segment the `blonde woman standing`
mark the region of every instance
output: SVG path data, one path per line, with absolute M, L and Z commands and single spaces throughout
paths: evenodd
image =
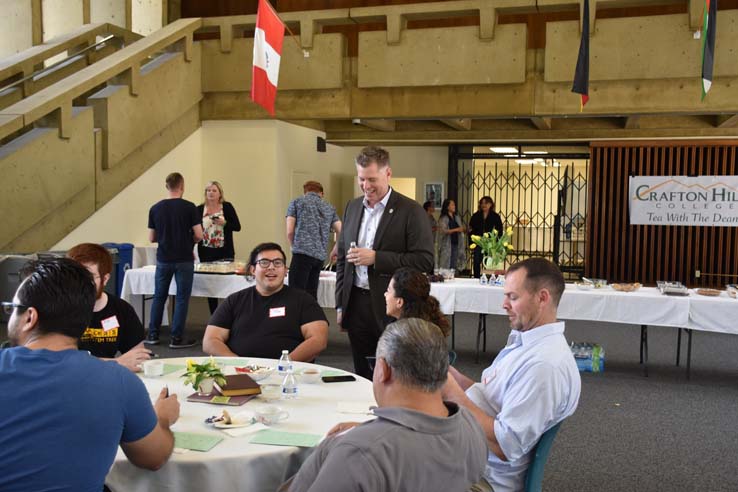
M 198 245 L 198 254 L 201 262 L 205 262 L 221 260 L 232 260 L 235 256 L 233 240 L 233 232 L 241 231 L 241 225 L 235 209 L 232 204 L 224 200 L 223 189 L 219 181 L 210 181 L 205 188 L 205 201 L 197 207 L 202 220 L 203 232 L 203 239 Z M 218 303 L 217 297 L 208 299 L 211 315 L 215 310 Z

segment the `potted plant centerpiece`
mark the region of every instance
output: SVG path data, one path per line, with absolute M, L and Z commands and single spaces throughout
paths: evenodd
M 511 239 L 513 232 L 512 227 L 508 227 L 500 237 L 496 229 L 485 233 L 481 236 L 476 235 L 472 235 L 470 249 L 475 250 L 478 246 L 481 250 L 483 256 L 482 261 L 482 267 L 485 273 L 504 274 L 504 261 L 509 250 L 514 249 L 511 243 Z
M 181 376 L 185 378 L 185 383 L 190 385 L 201 395 L 209 395 L 213 390 L 214 383 L 218 383 L 221 387 L 225 385 L 225 377 L 223 373 L 212 357 L 208 361 L 199 364 L 190 359 L 187 360 L 187 365 L 186 372 Z

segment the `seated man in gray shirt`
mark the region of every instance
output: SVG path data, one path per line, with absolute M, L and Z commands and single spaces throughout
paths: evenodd
M 434 490 L 465 491 L 482 476 L 486 464 L 487 446 L 479 425 L 464 408 L 442 400 L 441 389 L 447 378 L 448 356 L 446 342 L 439 328 L 433 324 L 416 318 L 405 318 L 389 325 L 379 339 L 373 376 L 374 394 L 379 407 L 374 409 L 375 419 L 365 423 L 343 423 L 334 427 L 293 478 L 279 490 L 322 492 L 360 490 L 382 491 L 389 490 Z

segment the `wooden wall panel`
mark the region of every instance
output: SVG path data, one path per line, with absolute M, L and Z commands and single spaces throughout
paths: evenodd
M 723 289 L 725 283 L 738 283 L 738 227 L 703 227 L 631 225 L 629 221 L 628 181 L 630 176 L 659 176 L 738 175 L 738 141 L 710 141 L 660 142 L 610 142 L 593 144 L 590 164 L 587 230 L 589 246 L 586 253 L 585 275 L 589 277 L 604 278 L 612 282 L 640 282 L 651 286 L 659 280 L 681 281 L 690 286 L 711 286 Z M 694 275 L 698 269 L 701 273 L 700 278 Z

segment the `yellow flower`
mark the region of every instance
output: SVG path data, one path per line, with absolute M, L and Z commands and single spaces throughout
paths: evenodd
M 473 243 L 468 247 L 472 250 L 476 248 L 477 246 L 477 245 Z
M 490 237 L 490 233 L 489 232 L 485 232 L 487 233 L 484 233 L 483 237 L 488 238 Z
M 186 364 L 187 362 L 187 369 L 188 371 L 191 370 L 194 364 L 194 361 L 191 359 L 187 359 Z
M 510 226 L 509 225 L 506 231 L 506 234 L 511 235 L 513 234 L 513 228 Z
M 507 247 L 509 243 L 506 241 L 504 243 L 503 241 L 503 246 L 506 247 Z
M 512 250 L 514 249 L 512 245 L 513 244 L 508 244 L 505 246 L 509 249 L 507 250 Z
M 471 239 L 474 241 L 477 241 L 481 239 L 481 237 L 477 235 L 471 235 Z

